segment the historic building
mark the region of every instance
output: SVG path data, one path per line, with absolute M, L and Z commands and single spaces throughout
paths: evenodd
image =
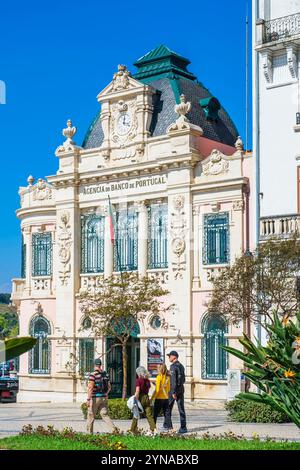
M 17 212 L 22 232 L 22 277 L 13 281 L 13 301 L 19 308 L 21 335 L 32 334 L 38 338 L 38 343 L 30 354 L 20 357 L 20 400 L 79 401 L 83 399 L 84 387 L 78 376 L 69 374 L 67 365 L 72 356 L 78 358 L 77 371 L 90 371 L 94 355 L 106 352 L 111 338 L 94 339 L 88 319 L 83 317 L 78 305 L 78 294 L 86 289 L 95 290 L 103 278 L 121 269 L 157 277 L 169 290 L 170 302 L 176 304 L 164 322 L 158 317 L 147 317 L 132 338 L 129 350 L 129 373 L 132 380 L 138 362 L 150 368 L 172 348 L 178 351 L 187 373 L 186 396 L 190 399 L 226 399 L 226 370 L 241 366 L 233 357 L 229 358 L 219 346 L 227 342 L 236 345 L 243 329 L 229 326 L 217 312 L 208 316 L 206 304 L 212 286 L 211 281 L 220 270 L 252 245 L 250 228 L 252 157 L 243 151 L 243 144 L 231 119 L 220 103 L 196 78 L 188 69 L 189 61 L 161 45 L 135 62 L 136 72 L 132 76 L 125 66 L 120 65 L 112 80 L 97 97 L 101 110 L 89 129 L 81 147 L 74 143 L 75 128 L 69 120 L 63 132 L 66 141 L 57 148 L 58 169 L 56 174 L 36 181 L 30 175 L 28 185 L 19 189 L 21 205 Z M 122 378 L 121 352 L 117 349 L 103 357 L 111 377 L 114 396 L 119 395 Z M 118 263 L 109 232 L 108 195 L 114 208 L 116 224 L 116 237 L 120 254 Z

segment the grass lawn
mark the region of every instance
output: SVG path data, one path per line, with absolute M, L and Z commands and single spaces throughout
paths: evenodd
M 274 442 L 270 441 L 264 442 L 257 440 L 232 440 L 226 439 L 218 440 L 198 439 L 157 437 L 153 438 L 142 436 L 95 436 L 77 435 L 76 439 L 59 436 L 20 435 L 15 437 L 4 438 L 0 440 L 0 449 L 18 450 L 102 450 L 113 449 L 116 444 L 121 442 L 126 449 L 131 450 L 300 450 L 300 443 L 296 442 Z

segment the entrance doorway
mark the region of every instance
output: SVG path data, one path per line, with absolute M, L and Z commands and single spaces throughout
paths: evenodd
M 122 396 L 123 377 L 122 354 L 122 349 L 120 344 L 112 348 L 115 343 L 115 339 L 109 336 L 106 340 L 106 351 L 108 351 L 106 358 L 106 371 L 109 376 L 112 388 L 110 395 L 111 398 L 121 398 Z M 135 376 L 136 378 L 135 370 L 140 364 L 140 340 L 137 338 L 132 336 L 127 344 L 127 355 L 128 359 L 127 368 L 127 396 L 131 396 L 135 390 Z

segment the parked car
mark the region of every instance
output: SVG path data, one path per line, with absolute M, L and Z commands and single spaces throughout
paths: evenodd
M 19 388 L 19 382 L 15 368 L 15 364 L 14 361 L 10 361 L 6 362 L 0 363 L 0 402 L 17 402 L 17 395 Z

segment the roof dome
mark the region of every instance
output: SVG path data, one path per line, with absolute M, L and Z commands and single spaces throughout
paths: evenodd
M 150 130 L 152 137 L 166 134 L 168 126 L 176 120 L 177 116 L 173 107 L 180 102 L 180 95 L 185 94 L 187 101 L 191 101 L 192 107 L 187 116 L 191 123 L 200 126 L 203 130 L 203 136 L 215 141 L 234 146 L 239 134 L 231 118 L 215 97 L 202 84 L 197 81 L 196 76 L 187 69 L 190 61 L 174 52 L 164 45 L 160 45 L 137 60 L 134 64 L 138 70 L 132 77 L 142 82 L 150 85 L 158 91 L 155 96 L 154 109 Z M 88 130 L 83 143 L 83 148 L 95 148 L 100 146 L 104 138 L 99 112 Z

